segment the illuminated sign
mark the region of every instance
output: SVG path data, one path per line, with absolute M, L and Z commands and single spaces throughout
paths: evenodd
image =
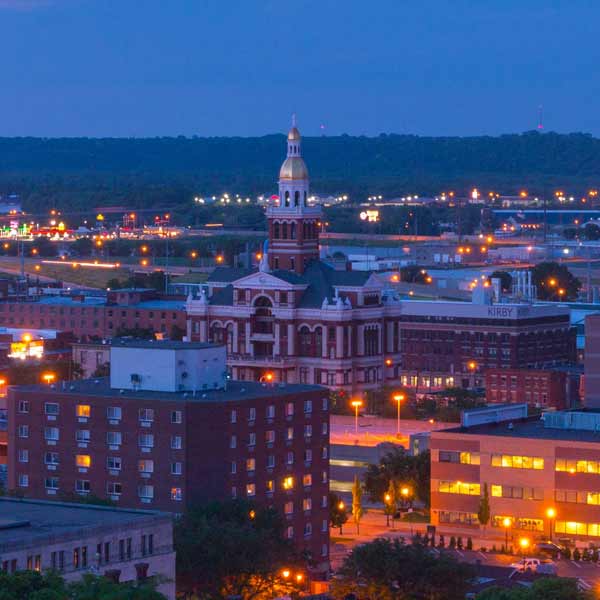
M 361 220 L 369 222 L 377 222 L 379 219 L 379 211 L 377 210 L 365 210 L 367 211 L 362 211 L 359 216 Z
M 23 360 L 30 358 L 37 359 L 41 359 L 44 351 L 44 344 L 43 340 L 23 340 L 25 341 L 12 342 L 10 345 L 10 352 L 8 355 L 9 358 L 13 358 Z

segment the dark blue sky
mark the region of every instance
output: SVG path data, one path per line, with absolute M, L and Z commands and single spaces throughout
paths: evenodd
M 302 131 L 308 135 L 318 134 L 321 123 L 329 134 L 376 134 L 388 132 L 434 135 L 470 135 L 518 132 L 535 128 L 539 104 L 543 104 L 545 129 L 563 132 L 582 131 L 600 135 L 600 3 L 596 0 L 470 0 L 0 0 L 0 136 L 29 135 L 49 136 L 258 135 L 285 130 L 294 110 Z

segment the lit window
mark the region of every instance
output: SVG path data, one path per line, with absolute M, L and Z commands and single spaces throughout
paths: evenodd
M 153 460 L 147 460 L 143 459 L 138 461 L 138 471 L 141 473 L 146 473 L 146 474 L 155 472 L 154 471 L 154 464 Z
M 274 481 L 272 480 L 267 480 L 266 483 L 266 490 L 268 493 L 272 493 L 274 490 Z
M 91 459 L 90 455 L 76 455 L 76 466 L 78 467 L 85 468 L 89 468 L 91 465 Z
M 265 437 L 266 439 L 266 443 L 274 443 L 275 441 L 275 431 L 273 430 L 267 430 L 266 433 Z
M 256 492 L 256 485 L 253 483 L 251 483 L 246 485 L 246 496 L 251 497 L 255 496 Z
M 312 508 L 312 499 L 310 498 L 307 498 L 303 499 L 303 510 L 306 511 L 310 511 Z
M 284 478 L 283 483 L 283 488 L 287 490 L 289 490 L 293 489 L 294 484 L 294 480 L 292 476 L 288 476 Z
M 303 477 L 303 485 L 304 487 L 308 487 L 312 485 L 312 474 L 308 473 L 310 474 L 304 474 Z
M 286 502 L 284 506 L 284 512 L 286 515 L 293 514 L 294 509 L 294 505 L 293 501 L 288 501 L 290 502 Z
M 287 417 L 290 417 L 294 415 L 294 404 L 293 402 L 289 402 L 286 404 L 286 408 L 285 413 Z
M 288 441 L 292 441 L 294 436 L 294 431 L 293 427 L 288 427 L 286 431 L 286 440 Z
M 246 461 L 246 470 L 249 471 L 255 471 L 256 463 L 256 462 L 255 458 L 248 458 Z
M 182 499 L 182 492 L 181 488 L 176 487 L 172 487 L 174 488 L 171 488 L 171 499 L 175 501 L 181 501 Z
M 85 405 L 79 404 L 77 405 L 76 406 L 76 416 L 82 418 L 89 418 L 91 413 L 91 409 L 90 405 Z

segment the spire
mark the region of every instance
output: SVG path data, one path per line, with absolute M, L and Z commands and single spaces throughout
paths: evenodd
M 292 128 L 295 128 L 297 126 L 296 119 L 296 113 L 292 113 Z

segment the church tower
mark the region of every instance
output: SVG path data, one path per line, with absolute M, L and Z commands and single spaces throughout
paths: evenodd
M 268 208 L 267 213 L 269 232 L 269 243 L 268 258 L 270 270 L 280 269 L 293 271 L 302 274 L 310 260 L 319 260 L 319 230 L 322 213 L 320 206 L 309 206 L 309 175 L 301 153 L 301 137 L 293 118 L 292 126 L 287 137 L 287 156 L 281 167 L 279 177 L 279 199 L 277 204 Z

